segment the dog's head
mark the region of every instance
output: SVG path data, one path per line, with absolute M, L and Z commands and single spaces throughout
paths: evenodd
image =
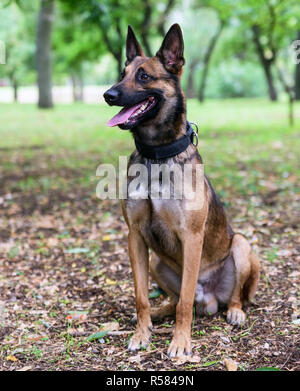
M 108 122 L 109 127 L 118 125 L 121 129 L 134 129 L 148 125 L 160 127 L 168 120 L 169 123 L 175 122 L 181 114 L 185 112 L 185 107 L 183 94 L 180 85 L 180 79 L 185 61 L 183 56 L 184 44 L 181 30 L 178 24 L 174 24 L 167 33 L 159 50 L 154 57 L 148 58 L 144 53 L 131 27 L 129 25 L 126 46 L 126 54 L 127 60 L 119 82 L 114 85 L 104 93 L 104 98 L 109 105 L 123 106 L 123 109 Z

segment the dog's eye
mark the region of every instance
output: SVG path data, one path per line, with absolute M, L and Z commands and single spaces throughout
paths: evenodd
M 144 72 L 143 72 L 139 75 L 140 79 L 140 80 L 144 81 L 148 81 L 150 78 L 150 76 Z

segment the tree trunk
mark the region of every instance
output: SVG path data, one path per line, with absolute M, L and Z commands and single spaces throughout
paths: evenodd
M 41 5 L 38 18 L 36 49 L 36 58 L 37 72 L 38 76 L 37 79 L 39 95 L 38 104 L 39 108 L 49 108 L 53 107 L 52 92 L 52 71 L 51 48 L 51 34 L 54 15 L 54 0 L 41 0 Z
M 295 81 L 295 100 L 300 100 L 300 59 L 298 56 L 298 64 L 296 64 Z M 299 29 L 297 40 L 299 40 L 300 42 L 300 31 Z
M 174 7 L 176 3 L 176 0 L 168 0 L 165 9 L 161 14 L 160 12 L 160 16 L 157 22 L 157 29 L 160 35 L 163 37 L 166 35 L 165 26 L 165 24 L 168 19 L 168 17 L 170 13 Z
M 209 69 L 209 60 L 208 62 L 204 62 L 204 66 L 200 86 L 198 98 L 200 102 L 203 102 L 204 100 L 205 94 L 205 90 L 207 82 L 207 78 Z
M 279 67 L 277 67 L 278 77 L 280 82 L 281 82 L 284 89 L 288 97 L 288 112 L 289 124 L 292 128 L 294 125 L 294 94 L 293 87 L 288 84 L 285 79 L 283 73 Z
M 115 58 L 117 62 L 117 82 L 120 78 L 120 76 L 123 70 L 124 66 L 122 54 L 122 52 L 121 52 L 117 54 L 116 53 Z
M 277 92 L 275 87 L 274 80 L 272 73 L 272 63 L 269 61 L 262 61 L 262 63 L 264 70 L 268 86 L 269 97 L 271 101 L 277 101 Z
M 264 71 L 268 87 L 268 91 L 270 100 L 273 101 L 277 101 L 277 93 L 272 72 L 272 66 L 275 60 L 275 57 L 276 53 L 273 53 L 273 57 L 269 58 L 271 59 L 265 57 L 264 49 L 261 44 L 260 41 L 260 33 L 259 26 L 255 25 L 253 27 L 252 25 L 253 39 L 254 43 L 256 47 L 259 58 Z
M 84 84 L 82 77 L 78 74 L 72 73 L 71 78 L 72 82 L 73 100 L 75 102 L 83 102 L 84 98 L 83 94 Z
M 188 74 L 187 87 L 186 94 L 187 98 L 194 98 L 196 94 L 195 93 L 194 76 L 196 67 L 198 64 L 198 59 L 195 59 L 191 61 L 188 71 L 190 73 Z
M 149 0 L 144 0 L 144 17 L 140 26 L 141 34 L 142 45 L 146 55 L 150 57 L 152 56 L 151 49 L 148 39 L 149 33 L 149 29 L 151 21 L 152 11 L 153 7 Z
M 18 84 L 16 80 L 14 80 L 13 83 L 14 98 L 14 102 L 17 103 L 18 101 Z
M 18 89 L 19 85 L 15 77 L 15 71 L 10 71 L 8 75 L 10 82 L 11 87 L 12 85 L 14 101 L 15 103 L 18 102 Z
M 212 38 L 209 44 L 206 52 L 204 58 L 204 65 L 201 82 L 199 91 L 198 98 L 200 102 L 203 102 L 205 97 L 205 90 L 207 82 L 208 74 L 209 70 L 210 62 L 214 49 L 223 29 L 223 28 L 225 24 L 222 20 L 218 29 L 215 34 Z
M 119 36 L 120 41 L 120 45 L 119 47 L 114 45 L 111 41 L 109 37 L 107 32 L 106 27 L 101 25 L 101 19 L 100 22 L 101 30 L 102 32 L 104 41 L 106 45 L 108 50 L 115 59 L 117 63 L 117 80 L 119 80 L 121 74 L 124 66 L 123 65 L 123 59 L 122 55 L 123 47 L 121 44 L 122 41 L 123 43 L 123 39 L 120 26 L 119 23 L 116 27 L 116 30 Z

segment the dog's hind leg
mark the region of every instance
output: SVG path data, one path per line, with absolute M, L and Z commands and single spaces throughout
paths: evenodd
M 252 250 L 250 245 L 246 239 L 240 234 L 235 234 L 232 241 L 231 252 L 234 261 L 235 271 L 235 281 L 233 290 L 230 298 L 228 304 L 227 321 L 232 324 L 241 326 L 245 322 L 246 316 L 242 308 L 243 304 L 250 300 L 254 295 L 258 283 L 260 267 L 260 262 Z
M 172 315 L 175 313 L 180 291 L 181 283 L 181 277 L 169 266 L 159 258 L 156 254 L 152 254 L 150 262 L 150 271 L 153 278 L 158 284 L 160 288 L 164 290 L 168 294 L 168 299 L 163 302 L 161 306 L 151 309 L 150 315 L 152 320 L 160 320 L 167 316 Z

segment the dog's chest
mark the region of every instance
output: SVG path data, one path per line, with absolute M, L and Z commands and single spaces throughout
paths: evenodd
M 141 233 L 149 247 L 153 249 L 156 253 L 171 256 L 177 254 L 181 246 L 178 236 L 178 232 L 183 223 L 182 209 L 180 208 L 179 201 L 175 200 L 170 200 L 152 199 L 150 198 L 146 200 L 126 200 L 126 211 L 128 218 L 130 224 L 137 224 Z

